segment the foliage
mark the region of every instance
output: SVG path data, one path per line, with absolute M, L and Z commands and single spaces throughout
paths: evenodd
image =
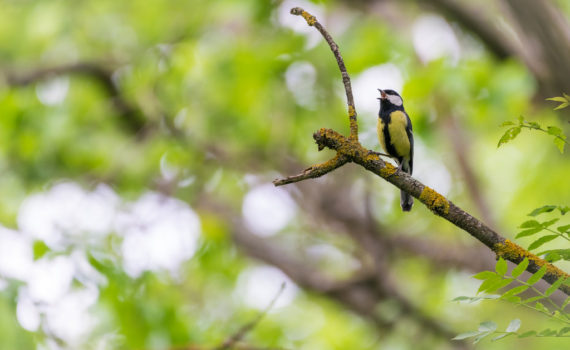
M 541 331 L 530 330 L 522 333 L 517 332 L 521 325 L 520 319 L 515 319 L 511 321 L 504 332 L 497 331 L 497 324 L 491 320 L 481 323 L 478 330 L 457 335 L 454 339 L 474 338 L 472 342 L 476 343 L 487 336 L 497 334 L 492 340 L 498 340 L 511 335 L 517 335 L 520 339 L 531 336 L 542 337 L 570 337 L 570 313 L 565 311 L 566 306 L 570 303 L 570 296 L 560 306 L 550 296 L 563 284 L 570 285 L 570 278 L 560 278 L 543 292 L 535 286 L 546 272 L 546 265 L 541 268 L 527 279 L 523 280 L 521 276 L 529 264 L 527 257 L 508 274 L 507 262 L 500 257 L 495 266 L 495 271 L 484 271 L 472 276 L 482 281 L 477 293 L 486 293 L 485 295 L 472 297 L 464 296 L 457 297 L 453 301 L 464 301 L 473 302 L 481 300 L 501 300 L 536 311 L 566 326 L 556 330 L 548 328 Z M 528 291 L 532 292 L 534 296 L 528 297 L 519 296 Z M 514 283 L 517 286 L 507 289 L 506 287 Z
M 547 98 L 547 100 L 558 102 L 562 103 L 553 109 L 556 110 L 557 110 L 565 108 L 569 106 L 570 104 L 570 96 L 565 93 L 563 93 L 563 96 L 554 97 L 550 98 Z
M 562 129 L 556 126 L 548 126 L 544 129 L 539 122 L 531 122 L 527 121 L 521 116 L 520 116 L 517 123 L 510 121 L 506 121 L 500 126 L 511 126 L 503 135 L 500 139 L 497 148 L 504 144 L 515 139 L 520 133 L 523 128 L 526 128 L 530 130 L 536 130 L 544 132 L 549 135 L 553 136 L 553 142 L 562 154 L 564 151 L 565 145 L 569 144 L 567 138 Z

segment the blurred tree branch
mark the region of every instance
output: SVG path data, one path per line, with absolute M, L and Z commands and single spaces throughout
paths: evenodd
M 324 147 L 337 151 L 337 155 L 330 161 L 345 159 L 361 166 L 389 182 L 401 190 L 405 191 L 417 199 L 437 215 L 447 220 L 470 234 L 488 247 L 499 256 L 514 263 L 518 264 L 526 258 L 530 261 L 526 271 L 536 272 L 543 266 L 547 266 L 547 271 L 542 278 L 551 284 L 555 282 L 562 277 L 569 278 L 570 275 L 500 235 L 468 213 L 457 206 L 440 194 L 403 172 L 384 162 L 378 155 L 362 146 L 354 136 L 347 138 L 335 131 L 330 129 L 322 128 L 312 135 L 321 151 Z M 309 177 L 305 173 L 311 174 L 311 167 L 305 171 L 303 176 L 296 175 L 274 181 L 275 186 L 301 181 L 307 178 L 321 176 L 327 173 L 314 171 Z M 318 24 L 316 18 L 300 8 L 295 8 L 290 11 L 294 15 L 302 15 L 310 26 Z M 570 286 L 563 285 L 559 288 L 566 294 L 570 296 Z M 352 124 L 353 115 L 356 123 L 356 113 L 352 112 L 349 104 L 349 117 Z M 339 64 L 341 73 L 345 68 Z M 319 31 L 326 37 L 324 29 Z M 340 55 L 337 49 L 334 55 Z
M 232 226 L 232 233 L 234 241 L 250 256 L 277 267 L 290 277 L 297 284 L 303 288 L 328 297 L 336 301 L 375 324 L 379 330 L 384 332 L 393 328 L 397 324 L 382 317 L 376 311 L 376 305 L 382 300 L 391 300 L 396 302 L 401 312 L 435 334 L 445 339 L 451 339 L 453 333 L 443 327 L 440 323 L 426 315 L 398 291 L 395 285 L 390 281 L 388 269 L 379 255 L 376 255 L 382 263 L 376 265 L 383 269 L 361 271 L 347 281 L 334 281 L 324 275 L 302 259 L 294 257 L 292 253 L 287 252 L 276 243 L 272 243 L 270 239 L 260 238 L 249 232 L 237 215 L 233 215 Z M 466 348 L 464 343 L 457 343 L 458 349 Z M 218 214 L 225 211 L 217 207 L 215 211 Z M 373 249 L 385 249 L 376 244 Z M 226 213 L 225 217 L 232 216 Z
M 63 75 L 78 75 L 91 78 L 98 82 L 111 99 L 113 106 L 121 117 L 122 125 L 135 134 L 140 135 L 139 132 L 145 128 L 147 122 L 140 110 L 126 99 L 121 92 L 119 87 L 112 77 L 114 71 L 108 64 L 93 62 L 79 62 L 50 67 L 37 68 L 22 72 L 10 71 L 3 72 L 5 84 L 15 87 L 24 87 L 48 79 Z

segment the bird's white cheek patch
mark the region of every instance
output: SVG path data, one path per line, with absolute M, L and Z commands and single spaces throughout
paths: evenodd
M 391 95 L 387 95 L 389 101 L 393 104 L 397 106 L 401 106 L 403 102 L 401 98 L 399 96 Z

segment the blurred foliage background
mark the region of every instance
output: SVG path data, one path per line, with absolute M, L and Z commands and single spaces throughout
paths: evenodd
M 275 306 L 231 347 L 301 349 L 470 349 L 471 344 L 449 340 L 486 319 L 505 327 L 515 317 L 522 319 L 522 330 L 557 326 L 541 315 L 500 302 L 464 304 L 450 302 L 455 296 L 475 294 L 478 284 L 469 276 L 494 265 L 494 257 L 468 235 L 438 218 L 417 202 L 410 214 L 400 212 L 397 189 L 350 164 L 323 178 L 276 189 L 270 181 L 331 157 L 328 150 L 318 153 L 310 134 L 322 126 L 348 133 L 343 87 L 334 58 L 317 32 L 288 9 L 300 5 L 318 17 L 338 43 L 353 81 L 362 144 L 376 150 L 377 87 L 400 90 L 414 125 L 416 144 L 415 176 L 511 239 L 529 211 L 544 204 L 568 205 L 570 163 L 547 136 L 524 131 L 516 140 L 497 149 L 503 122 L 519 117 L 569 130 L 568 109 L 554 112 L 544 98 L 570 92 L 568 1 L 486 0 L 477 8 L 462 0 L 398 1 L 304 1 L 222 0 L 212 1 L 2 0 L 0 14 L 0 219 L 0 348 L 5 349 L 197 349 L 217 347 L 264 311 L 275 297 Z M 497 342 L 483 341 L 485 349 L 562 349 L 570 344 L 566 339 L 510 338 Z

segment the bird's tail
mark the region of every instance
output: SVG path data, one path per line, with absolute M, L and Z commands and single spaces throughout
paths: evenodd
M 401 202 L 400 200 L 401 207 L 403 211 L 407 212 L 411 211 L 414 201 L 412 196 L 406 192 L 402 191 L 401 192 Z M 407 173 L 411 175 L 411 170 L 410 168 L 409 161 L 407 160 L 403 160 L 402 163 L 402 170 Z

